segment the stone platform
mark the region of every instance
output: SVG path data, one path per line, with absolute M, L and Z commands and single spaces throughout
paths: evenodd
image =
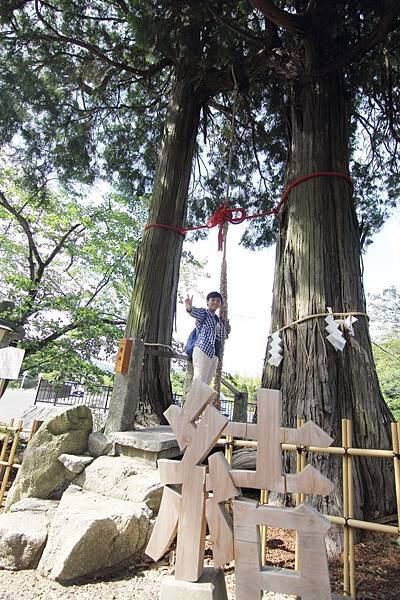
M 160 600 L 228 600 L 225 582 L 224 574 L 222 570 L 211 567 L 205 567 L 201 578 L 196 582 L 191 582 L 176 580 L 173 575 L 163 578 L 161 585 Z
M 157 460 L 161 458 L 176 458 L 182 455 L 177 442 L 176 437 L 169 426 L 157 426 L 134 431 L 113 432 L 107 433 L 107 438 L 115 444 L 115 451 L 117 455 L 134 457 L 154 466 L 157 466 Z

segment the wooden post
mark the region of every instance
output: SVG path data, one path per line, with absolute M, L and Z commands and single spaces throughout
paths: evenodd
M 247 414 L 248 394 L 246 391 L 236 392 L 234 397 L 233 420 L 235 422 L 247 422 Z
M 143 365 L 144 351 L 144 344 L 142 340 L 138 339 L 133 339 L 129 347 L 131 347 L 127 371 L 116 374 L 112 396 L 110 402 L 110 406 L 105 428 L 105 434 L 116 431 L 126 431 L 134 429 L 134 422 L 139 394 L 139 388 Z M 121 360 L 120 363 L 126 364 L 126 360 Z

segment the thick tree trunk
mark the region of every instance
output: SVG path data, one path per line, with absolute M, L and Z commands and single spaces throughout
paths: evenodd
M 360 263 L 359 231 L 350 185 L 343 179 L 331 177 L 318 177 L 301 184 L 292 191 L 281 215 L 279 240 L 277 246 L 271 332 L 308 315 L 326 312 L 328 305 L 335 312 L 366 311 Z M 391 416 L 380 392 L 372 354 L 367 318 L 360 316 L 354 327 L 355 337 L 344 334 L 347 342 L 343 352 L 336 351 L 326 339 L 324 318 L 313 318 L 283 331 L 284 357 L 279 369 L 265 364 L 263 386 L 282 390 L 284 420 L 291 425 L 297 416 L 313 420 L 334 438 L 334 445 L 341 445 L 341 418 L 352 419 L 354 429 L 353 446 L 389 449 Z M 349 172 L 346 96 L 342 77 L 336 73 L 317 83 L 293 89 L 291 145 L 287 176 L 289 182 L 316 171 Z M 354 470 L 355 476 L 357 517 L 371 518 L 376 512 L 385 513 L 393 507 L 393 482 L 388 461 L 355 459 Z M 330 497 L 317 500 L 318 508 L 331 514 L 338 514 L 342 505 L 342 479 L 341 458 L 324 456 L 314 458 L 316 466 L 335 482 L 336 488 Z
M 129 315 L 125 333 L 126 337 L 139 337 L 145 342 L 167 344 L 171 342 L 183 238 L 178 232 L 160 228 L 150 228 L 145 231 L 144 237 L 136 258 L 134 286 Z M 172 91 L 168 108 L 159 160 L 156 173 L 149 218 L 150 224 L 166 224 L 182 227 L 185 223 L 187 204 L 187 195 L 199 118 L 200 106 L 193 88 L 193 69 L 186 66 L 178 71 L 177 79 Z M 170 359 L 153 356 L 145 356 L 136 421 L 146 425 L 165 421 L 163 413 L 173 400 L 170 381 Z

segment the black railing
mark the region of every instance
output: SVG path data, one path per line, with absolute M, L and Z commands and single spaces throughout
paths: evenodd
M 93 389 L 87 389 L 84 384 L 77 382 L 66 382 L 57 384 L 41 379 L 37 388 L 34 404 L 41 403 L 50 403 L 55 406 L 60 405 L 69 406 L 84 405 L 95 410 L 107 412 L 109 407 L 109 403 L 112 391 L 112 387 L 104 386 L 98 386 Z
M 221 413 L 223 414 L 231 420 L 233 420 L 235 401 L 234 397 L 225 397 L 220 399 Z M 253 423 L 256 406 L 256 401 L 250 399 L 247 404 L 247 422 Z M 173 393 L 173 403 L 179 406 L 183 405 L 182 404 L 182 400 L 183 396 L 179 394 Z

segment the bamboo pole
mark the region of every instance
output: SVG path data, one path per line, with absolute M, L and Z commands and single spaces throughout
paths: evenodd
M 348 528 L 349 536 L 349 571 L 350 593 L 352 600 L 356 600 L 356 591 L 355 568 L 355 533 L 354 528 Z M 351 455 L 348 455 L 348 468 L 347 472 L 348 478 L 348 518 L 354 518 L 354 492 L 353 469 L 353 459 Z M 351 420 L 346 420 L 346 432 L 347 436 L 346 441 L 349 448 L 352 444 L 352 424 Z
M 295 570 L 298 571 L 299 569 L 299 538 L 297 530 L 295 533 Z M 301 471 L 301 457 L 302 453 L 300 452 L 298 447 L 296 447 L 296 473 L 298 476 Z M 298 506 L 301 502 L 301 492 L 295 494 L 295 505 Z M 301 426 L 301 419 L 297 417 L 296 424 L 298 430 Z
M 391 526 L 378 523 L 363 521 L 349 518 L 347 521 L 347 527 L 352 528 L 361 529 L 369 531 L 374 531 L 389 534 L 399 534 L 399 528 L 396 526 Z M 334 524 L 339 525 L 346 525 L 346 519 L 340 516 L 324 515 L 328 520 Z
M 302 448 L 302 450 L 300 454 L 300 468 L 301 472 L 305 467 L 306 465 L 305 452 L 305 448 Z M 301 503 L 305 502 L 306 498 L 305 497 L 305 493 L 301 492 L 300 495 L 300 503 Z M 302 427 L 305 423 L 305 419 L 303 418 L 301 419 L 300 420 L 300 427 Z
M 0 489 L 0 508 L 3 501 L 4 495 L 8 481 L 10 472 L 13 465 L 14 458 L 16 453 L 19 439 L 19 435 L 23 428 L 23 422 L 24 421 L 20 420 L 16 429 L 15 428 L 15 433 L 8 460 L 5 470 L 2 483 Z
M 400 534 L 400 423 L 391 423 L 392 442 L 393 452 L 394 469 L 395 481 L 395 486 L 397 509 L 397 522 Z
M 267 525 L 260 525 L 260 531 L 261 553 L 261 562 L 262 566 L 265 566 L 266 562 L 267 535 Z M 268 504 L 269 494 L 268 490 L 262 489 L 264 490 L 260 490 L 260 504 L 263 505 Z
M 0 464 L 6 466 L 4 463 L 7 451 L 8 443 L 13 426 L 14 422 L 14 418 L 11 418 L 7 427 L 6 428 L 2 445 L 2 448 L 0 454 Z M 2 480 L 4 473 L 4 468 L 0 468 L 0 480 Z
M 344 447 L 323 447 L 305 446 L 307 452 L 324 454 L 343 455 L 347 454 L 351 456 L 376 457 L 393 459 L 393 450 L 366 449 L 358 448 L 348 448 L 347 453 Z M 234 447 L 247 448 L 257 448 L 257 442 L 249 440 L 236 440 L 232 443 Z M 297 451 L 297 446 L 294 444 L 281 443 L 282 450 L 293 451 L 293 452 Z M 228 436 L 225 438 L 220 438 L 216 444 L 224 446 L 226 445 Z
M 225 457 L 230 466 L 232 464 L 233 450 L 234 444 L 234 440 L 233 436 L 226 436 L 225 447 Z
M 347 524 L 347 520 L 349 516 L 348 478 L 348 455 L 344 454 L 342 459 L 343 471 L 342 475 L 343 489 L 343 514 L 344 518 L 343 533 L 343 591 L 347 597 L 350 593 L 349 555 L 349 528 Z M 342 419 L 342 442 L 343 448 L 347 448 L 347 424 L 345 419 Z

